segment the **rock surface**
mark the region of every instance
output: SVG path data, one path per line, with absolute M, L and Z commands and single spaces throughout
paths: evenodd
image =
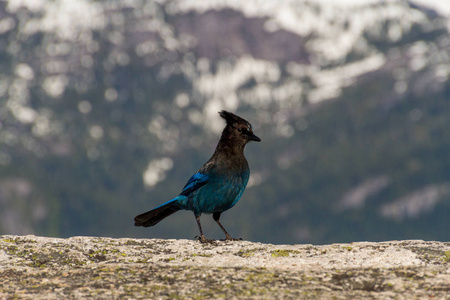
M 0 236 L 0 299 L 50 299 L 85 298 L 108 299 L 116 298 L 139 299 L 184 299 L 188 298 L 221 299 L 272 299 L 276 298 L 361 299 L 373 298 L 386 299 L 412 299 L 417 298 L 450 299 L 450 243 L 414 240 L 381 242 L 358 242 L 349 244 L 315 245 L 274 245 L 242 241 L 205 244 L 189 240 L 132 239 L 126 238 L 120 239 L 93 237 L 74 237 L 66 239 L 26 236 Z

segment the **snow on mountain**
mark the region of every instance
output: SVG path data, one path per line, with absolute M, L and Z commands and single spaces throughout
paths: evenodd
M 239 1 L 215 1 L 198 3 L 189 1 L 181 1 L 174 13 L 187 12 L 194 10 L 199 14 L 211 9 L 230 8 L 241 11 L 248 17 L 254 17 L 265 18 L 264 27 L 268 32 L 286 30 L 295 33 L 299 39 L 306 39 L 305 47 L 310 64 L 299 66 L 300 72 L 305 74 L 313 80 L 314 85 L 305 96 L 310 102 L 317 102 L 339 96 L 341 89 L 351 83 L 351 77 L 356 77 L 356 73 L 362 74 L 373 71 L 382 67 L 385 61 L 385 54 L 380 52 L 367 37 L 384 39 L 392 43 L 401 40 L 404 35 L 409 33 L 414 26 L 429 26 L 426 15 L 419 10 L 411 8 L 406 1 L 374 1 L 355 4 L 345 1 L 339 1 L 330 3 L 294 1 L 269 2 L 249 1 L 243 3 Z M 230 68 L 229 74 L 239 73 L 240 64 L 236 64 Z M 227 84 L 221 71 L 215 81 L 222 81 L 225 89 Z M 231 86 L 233 86 L 234 76 L 229 76 Z M 232 93 L 240 86 L 235 86 L 227 93 Z M 298 94 L 301 94 L 302 86 L 299 82 Z M 254 87 L 258 92 L 262 88 Z M 350 69 L 353 75 L 347 74 Z M 263 96 L 268 93 L 257 93 Z M 301 82 L 303 78 L 298 78 Z
M 427 1 L 429 0 L 410 0 L 412 4 L 413 3 L 429 8 L 434 10 L 440 14 L 447 17 L 450 17 L 450 2 L 445 0 Z
M 285 129 L 272 132 L 289 138 L 293 131 L 286 122 L 304 113 L 302 107 L 306 104 L 314 104 L 339 97 L 344 89 L 357 83 L 364 75 L 379 71 L 391 73 L 395 82 L 394 93 L 401 94 L 412 88 L 418 93 L 431 88 L 436 88 L 448 78 L 450 57 L 448 34 L 442 34 L 432 41 L 410 40 L 415 31 L 432 32 L 446 29 L 442 18 L 430 18 L 426 12 L 406 1 L 397 0 L 353 2 L 349 1 L 335 1 L 331 4 L 325 1 L 236 1 L 232 0 L 151 2 L 147 3 L 138 0 L 106 3 L 85 0 L 48 2 L 42 1 L 18 0 L 6 2 L 5 15 L 0 22 L 0 30 L 7 34 L 16 30 L 21 39 L 9 41 L 5 51 L 13 58 L 11 62 L 12 75 L 0 82 L 0 94 L 6 99 L 4 106 L 18 122 L 34 126 L 35 137 L 57 132 L 61 121 L 47 110 L 31 105 L 30 94 L 32 89 L 40 89 L 51 98 L 60 99 L 67 89 L 75 89 L 80 96 L 96 86 L 96 73 L 100 70 L 107 73 L 132 63 L 132 57 L 140 61 L 141 66 L 157 72 L 157 81 L 163 84 L 170 78 L 181 74 L 193 86 L 190 91 L 181 90 L 174 93 L 173 102 L 186 98 L 190 106 L 199 106 L 188 111 L 191 122 L 200 125 L 206 123 L 217 124 L 203 128 L 218 133 L 221 125 L 213 121 L 219 108 L 235 110 L 248 105 L 257 111 L 276 110 L 287 117 L 269 118 L 261 112 L 259 119 Z M 105 81 L 104 100 L 111 102 L 122 99 L 125 94 L 142 95 L 139 87 L 120 92 L 106 77 Z M 85 115 L 92 111 L 91 99 L 79 98 L 78 110 Z M 43 37 L 37 47 L 25 49 L 22 40 L 32 43 L 39 34 Z M 100 51 L 106 51 L 106 57 L 96 57 Z M 416 78 L 419 73 L 428 74 Z
M 20 0 L 7 2 L 6 12 L 14 14 L 24 7 L 32 13 L 18 23 L 20 35 L 29 36 L 39 32 L 54 35 L 44 40 L 45 52 L 41 53 L 40 65 L 31 66 L 29 62 L 19 62 L 16 73 L 20 75 L 26 65 L 32 74 L 35 67 L 40 69 L 39 81 L 46 93 L 53 98 L 61 97 L 69 83 L 73 81 L 70 77 L 78 72 L 77 89 L 84 89 L 92 83 L 93 56 L 99 49 L 93 33 L 104 31 L 107 25 L 114 29 L 107 36 L 115 46 L 104 67 L 129 64 L 130 51 L 134 51 L 145 62 L 148 57 L 167 51 L 167 55 L 173 52 L 188 55 L 193 52 L 197 57 L 195 64 L 186 59 L 172 64 L 169 60 L 160 67 L 159 75 L 163 81 L 177 68 L 191 80 L 196 93 L 208 100 L 202 112 L 209 120 L 218 107 L 236 109 L 244 103 L 263 108 L 274 101 L 285 110 L 292 110 L 297 104 L 290 101 L 294 96 L 312 103 L 338 97 L 344 87 L 353 84 L 358 76 L 382 68 L 386 63 L 386 54 L 379 50 L 373 40 L 382 40 L 394 44 L 399 41 L 416 26 L 424 26 L 431 30 L 439 26 L 430 22 L 424 12 L 412 7 L 406 1 L 373 1 L 355 4 L 348 1 L 337 1 L 330 4 L 323 1 L 235 1 L 227 0 L 205 1 L 176 1 L 164 4 L 171 23 L 164 19 L 158 6 L 148 3 L 141 8 L 141 1 L 118 2 L 106 4 L 84 0 L 76 1 L 58 1 L 45 4 L 41 1 Z M 26 94 L 9 97 L 10 109 L 18 120 L 29 123 L 36 119 L 36 114 L 25 102 Z M 284 31 L 291 34 L 277 53 L 295 48 L 300 57 L 285 51 L 282 61 L 266 51 L 280 44 L 275 36 L 281 36 Z M 217 45 L 227 55 L 215 62 L 209 57 L 201 57 L 213 54 L 201 52 L 200 47 L 208 43 Z M 209 29 L 211 21 L 220 19 L 226 30 L 226 35 L 221 37 L 226 44 L 215 39 L 219 29 Z M 126 46 L 132 40 L 122 34 L 125 27 L 139 43 L 133 49 Z M 415 56 L 410 66 L 416 69 L 423 68 L 427 61 Z M 131 8 L 132 14 L 127 15 L 128 20 L 114 11 Z M 264 34 L 269 38 L 268 42 L 252 49 L 252 41 L 264 41 Z M 193 21 L 207 30 L 204 35 L 199 35 Z M 242 35 L 242 29 L 249 26 L 250 40 Z M 28 89 L 24 82 L 15 81 L 14 85 L 21 85 L 20 91 Z M 442 76 L 448 73 L 447 68 L 441 68 L 435 72 Z M 227 9 L 235 12 L 225 16 L 219 11 Z M 246 82 L 255 81 L 253 87 L 243 88 Z M 5 31 L 13 21 L 4 22 Z M 243 23 L 238 27 L 230 27 L 234 22 Z M 284 72 L 288 72 L 290 76 L 280 76 Z M 137 35 L 150 37 L 142 40 Z M 236 48 L 241 43 L 243 51 Z M 11 102 L 21 97 L 22 101 Z M 230 61 L 227 57 L 237 57 Z
M 278 169 L 291 175 L 281 181 L 287 191 L 299 189 L 295 175 L 307 182 L 314 175 L 314 182 L 302 187 L 301 193 L 309 194 L 309 210 L 321 205 L 343 215 L 362 210 L 368 205 L 375 205 L 371 200 L 386 192 L 393 196 L 376 211 L 381 217 L 394 220 L 416 217 L 421 210 L 432 211 L 448 194 L 447 188 L 422 181 L 414 193 L 397 192 L 398 174 L 371 165 L 353 166 L 370 173 L 354 175 L 341 160 L 354 149 L 371 152 L 362 141 L 366 133 L 354 137 L 346 122 L 370 129 L 376 140 L 374 147 L 393 155 L 392 161 L 398 162 L 417 154 L 412 149 L 423 149 L 424 160 L 429 159 L 428 152 L 445 146 L 434 140 L 435 133 L 445 136 L 429 115 L 444 110 L 420 104 L 397 108 L 407 110 L 406 122 L 399 111 L 392 119 L 408 123 L 399 129 L 384 127 L 390 134 L 378 134 L 377 129 L 390 122 L 390 110 L 408 99 L 438 94 L 446 90 L 450 74 L 450 50 L 448 1 L 398 0 L 342 1 L 271 1 L 261 0 L 161 1 L 12 0 L 0 2 L 0 165 L 21 176 L 25 174 L 49 174 L 46 183 L 65 176 L 77 184 L 64 186 L 49 196 L 40 181 L 27 180 L 39 199 L 73 198 L 65 204 L 64 211 L 82 211 L 84 200 L 97 195 L 106 199 L 128 195 L 139 181 L 154 191 L 160 186 L 169 186 L 165 179 L 180 159 L 192 168 L 186 149 L 210 149 L 208 138 L 216 137 L 224 124 L 218 120 L 217 111 L 224 109 L 250 114 L 256 131 L 264 133 L 263 140 L 268 142 L 263 158 L 268 162 L 254 172 L 250 180 L 250 187 L 267 185 L 272 192 L 271 183 L 278 181 L 272 173 Z M 283 216 L 306 209 L 295 201 L 297 196 L 288 194 L 280 205 Z M 388 148 L 406 136 L 411 145 L 398 152 Z M 345 97 L 361 85 L 368 90 L 357 91 L 358 108 Z M 335 111 L 314 115 L 324 106 L 336 103 L 344 104 Z M 296 226 L 298 232 L 315 226 L 312 222 Z M 313 201 L 331 201 L 335 196 L 338 206 Z M 374 118 L 373 124 L 363 122 L 365 118 Z M 77 183 L 84 180 L 85 184 L 80 190 Z M 409 161 L 396 167 L 409 166 Z M 105 190 L 97 193 L 98 185 Z M 65 192 L 75 186 L 71 194 Z M 334 182 L 339 182 L 330 193 Z

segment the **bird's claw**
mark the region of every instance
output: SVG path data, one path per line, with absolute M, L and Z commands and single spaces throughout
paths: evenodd
M 241 241 L 244 239 L 240 238 L 234 238 L 229 235 L 227 235 L 225 239 L 221 240 L 222 241 Z
M 200 243 L 205 244 L 215 244 L 216 242 L 216 240 L 210 239 L 206 239 L 203 235 L 201 236 L 196 236 L 195 239 L 197 239 Z
M 199 241 L 200 243 L 205 244 L 217 244 L 217 242 L 218 240 L 208 239 L 203 235 L 201 236 L 195 236 L 195 239 Z M 243 239 L 241 238 L 234 238 L 228 235 L 225 239 L 222 239 L 218 241 L 243 241 Z

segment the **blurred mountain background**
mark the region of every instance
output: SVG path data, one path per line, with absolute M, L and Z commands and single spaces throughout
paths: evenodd
M 232 235 L 255 241 L 278 243 L 321 243 L 402 239 L 450 240 L 450 5 L 445 1 L 344 1 L 236 1 L 232 0 L 178 1 L 11 0 L 0 2 L 0 234 L 31 234 L 65 237 L 78 235 L 124 237 L 194 238 L 198 231 L 192 212 L 180 212 L 151 229 L 133 227 L 133 217 L 176 196 L 189 178 L 212 154 L 224 124 L 216 113 L 222 109 L 233 111 L 250 121 L 263 142 L 248 144 L 246 153 L 252 173 L 248 187 L 240 202 L 222 217 L 224 225 Z M 222 233 L 211 217 L 203 215 L 205 235 L 212 238 L 222 238 Z

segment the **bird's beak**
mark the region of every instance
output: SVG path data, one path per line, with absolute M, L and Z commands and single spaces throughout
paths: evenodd
M 252 133 L 248 135 L 248 139 L 253 141 L 260 142 L 261 142 L 261 139 Z

